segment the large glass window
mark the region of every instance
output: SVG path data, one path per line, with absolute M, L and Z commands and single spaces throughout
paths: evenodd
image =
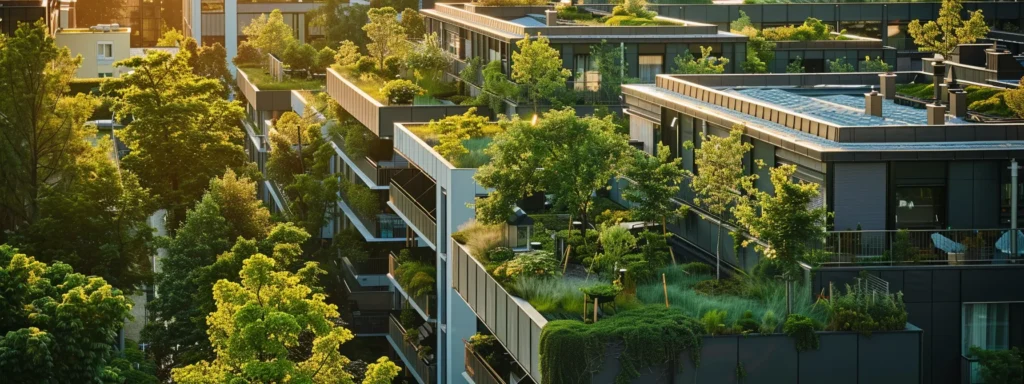
M 460 52 L 459 48 L 460 40 L 458 31 L 452 31 L 447 31 L 445 44 L 449 53 L 459 58 Z
M 639 55 L 639 78 L 642 83 L 652 83 L 655 81 L 656 75 L 664 73 L 664 55 Z
M 926 186 L 905 186 L 895 188 L 895 219 L 897 228 L 903 229 L 924 228 L 943 228 L 946 195 L 944 187 Z
M 962 352 L 965 356 L 969 355 L 969 349 L 973 346 L 988 350 L 1000 350 L 1009 348 L 1009 303 L 985 303 L 981 304 L 963 304 L 963 311 Z
M 598 91 L 600 80 L 600 74 L 597 69 L 596 63 L 594 57 L 590 55 L 575 55 L 574 88 L 578 90 Z

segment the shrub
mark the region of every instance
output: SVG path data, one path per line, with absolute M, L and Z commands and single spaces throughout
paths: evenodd
M 504 284 L 515 280 L 521 277 L 531 276 L 538 277 L 548 277 L 555 276 L 559 271 L 559 265 L 557 260 L 553 257 L 551 253 L 544 251 L 530 251 L 532 252 L 521 253 L 517 255 L 512 259 L 505 262 L 498 266 L 492 273 L 494 277 Z
M 334 62 L 337 52 L 329 47 L 324 47 L 316 54 L 315 66 L 311 70 L 315 73 L 321 74 L 326 72 L 326 68 L 330 66 Z
M 582 11 L 577 7 L 572 5 L 561 3 L 555 7 L 557 14 L 558 18 L 564 20 L 590 20 L 595 17 L 590 12 Z
M 705 313 L 701 318 L 701 323 L 707 332 L 712 335 L 720 335 L 728 333 L 728 328 L 726 325 L 726 320 L 727 312 L 720 310 L 714 309 Z
M 808 17 L 801 26 L 784 26 L 772 28 L 766 28 L 761 31 L 762 35 L 769 41 L 800 41 L 829 40 L 831 35 L 832 27 L 813 17 Z
M 375 61 L 371 57 L 367 56 L 362 56 L 357 59 L 355 66 L 355 72 L 358 74 L 367 74 L 371 73 L 376 69 L 376 65 Z
M 1021 351 L 1015 347 L 1009 350 L 985 350 L 972 345 L 970 348 L 970 354 L 978 359 L 980 366 L 979 373 L 984 383 L 995 384 L 1007 384 L 1024 382 L 1024 365 L 1022 365 L 1022 358 Z
M 794 60 L 787 64 L 786 73 L 805 73 L 805 69 L 803 65 L 802 57 L 797 56 Z
M 294 43 L 288 46 L 284 52 L 283 57 L 283 62 L 289 66 L 293 71 L 307 71 L 314 66 L 315 66 L 318 52 L 309 44 Z
M 584 293 L 592 298 L 608 298 L 617 296 L 618 294 L 622 292 L 622 287 L 612 284 L 599 284 L 579 289 Z
M 353 66 L 360 62 L 363 56 L 361 54 L 358 47 L 352 42 L 348 40 L 344 40 L 340 45 L 335 55 L 335 63 L 342 67 L 348 67 Z M 369 64 L 372 69 L 372 58 Z
M 496 247 L 488 252 L 487 256 L 488 260 L 492 262 L 501 263 L 512 259 L 515 255 L 512 249 L 505 247 Z
M 838 58 L 835 60 L 826 60 L 828 64 L 830 74 L 831 73 L 843 73 L 854 72 L 853 64 L 846 62 L 845 58 Z
M 649 264 L 654 268 L 660 268 L 668 264 L 672 258 L 667 240 L 672 235 L 669 233 L 660 233 L 649 231 L 640 232 L 640 240 L 639 245 L 640 253 Z
M 690 262 L 692 263 L 683 264 L 681 268 L 685 273 L 692 275 L 710 275 L 713 271 L 713 267 L 708 264 L 701 262 Z
M 565 241 L 571 247 L 570 256 L 575 262 L 582 262 L 583 259 L 592 257 L 596 255 L 598 248 L 598 239 L 599 235 L 598 231 L 591 230 L 586 232 L 586 242 L 579 230 L 562 230 L 557 232 L 556 237 Z
M 423 296 L 432 295 L 436 289 L 436 268 L 432 265 L 417 261 L 406 261 L 398 266 L 395 271 L 395 278 L 406 292 L 412 296 Z
M 835 331 L 855 331 L 869 336 L 873 331 L 891 331 L 905 329 L 907 314 L 901 293 L 891 294 L 885 294 L 866 290 L 859 283 L 853 287 L 846 285 L 846 294 L 835 292 L 831 297 L 819 301 L 820 305 L 827 311 L 829 320 L 827 329 Z
M 724 295 L 739 296 L 743 296 L 744 295 L 742 283 L 735 278 L 716 280 L 714 279 L 701 281 L 693 286 L 693 290 L 701 294 L 708 296 Z
M 752 311 L 749 310 L 744 312 L 742 316 L 736 323 L 735 327 L 739 330 L 744 333 L 754 333 L 759 331 L 760 327 L 760 323 L 756 320 L 754 318 Z
M 396 56 L 390 56 L 384 59 L 384 67 L 379 69 L 379 74 L 382 78 L 387 79 L 392 79 L 396 78 L 402 66 L 402 59 Z
M 381 94 L 387 101 L 388 105 L 404 105 L 411 104 L 416 96 L 424 93 L 423 89 L 412 82 L 404 79 L 388 81 L 380 90 Z
M 759 327 L 758 332 L 762 334 L 774 334 L 778 327 L 778 320 L 773 310 L 767 310 L 762 317 Z
M 401 310 L 400 317 L 400 323 L 404 329 L 409 330 L 416 329 L 425 322 L 420 315 L 414 310 L 410 307 L 406 307 Z
M 888 72 L 892 70 L 891 66 L 880 58 L 876 56 L 875 60 L 872 60 L 870 56 L 865 57 L 865 61 L 861 63 L 861 70 L 865 72 Z
M 243 42 L 237 46 L 237 53 L 233 60 L 233 62 L 236 66 L 262 64 L 263 58 L 258 49 L 253 46 L 248 42 Z
M 617 225 L 603 226 L 599 235 L 599 240 L 604 252 L 597 257 L 596 267 L 601 270 L 610 270 L 616 265 L 621 263 L 621 258 L 634 249 L 636 245 L 637 241 L 629 230 Z
M 797 352 L 813 350 L 819 349 L 819 336 L 815 331 L 819 326 L 816 321 L 808 317 L 798 314 L 790 314 L 785 321 L 783 328 L 783 332 L 794 339 Z
M 500 345 L 495 337 L 491 335 L 485 335 L 477 333 L 470 338 L 468 342 L 471 348 L 479 355 L 493 368 L 498 372 L 508 372 L 511 368 L 511 359 L 505 355 L 504 348 Z
M 452 234 L 452 238 L 456 241 L 466 246 L 473 257 L 486 262 L 491 250 L 501 245 L 504 240 L 503 225 L 485 225 L 475 220 L 471 220 L 460 227 L 458 231 Z

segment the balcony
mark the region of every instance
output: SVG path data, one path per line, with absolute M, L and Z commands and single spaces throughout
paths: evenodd
M 506 384 L 506 382 L 498 372 L 488 364 L 486 360 L 475 351 L 468 341 L 465 345 L 465 366 L 466 374 L 472 379 L 475 384 Z
M 400 324 L 398 320 L 393 316 L 389 316 L 389 328 L 387 338 L 404 363 L 408 373 L 412 375 L 420 384 L 430 384 L 434 383 L 436 374 L 436 363 L 425 361 L 419 357 L 420 348 L 412 345 L 405 341 L 405 336 L 407 332 Z
M 254 76 L 246 71 L 258 71 L 262 72 L 262 68 L 239 68 L 236 77 L 236 83 L 242 95 L 251 108 L 256 111 L 286 111 L 291 110 L 292 101 L 291 90 L 287 89 L 276 89 L 262 90 L 251 77 Z
M 401 295 L 410 301 L 410 305 L 426 319 L 429 320 L 435 315 L 431 312 L 436 308 L 436 304 L 431 304 L 437 301 L 436 295 L 413 295 L 408 292 L 407 289 L 402 287 L 397 278 L 396 270 L 400 265 L 398 257 L 394 253 L 390 253 L 388 260 L 388 277 Z M 430 251 L 429 254 L 433 258 L 433 251 L 429 249 L 424 250 Z
M 468 251 L 464 246 L 453 241 L 451 249 L 450 261 L 453 272 L 452 283 L 453 287 L 515 360 L 535 382 L 540 382 L 539 348 L 541 331 L 548 321 L 528 302 L 507 292 Z
M 373 214 L 362 212 L 356 207 L 351 205 L 350 200 L 344 188 L 342 188 L 339 193 L 342 199 L 338 202 L 339 207 L 357 228 L 367 241 L 388 241 L 405 239 L 407 230 L 406 223 L 398 215 L 388 212 L 380 212 Z
M 332 146 L 340 159 L 351 169 L 355 172 L 360 179 L 373 189 L 386 189 L 394 174 L 409 167 L 408 162 L 400 156 L 394 154 L 390 140 L 375 140 L 370 150 L 371 154 L 361 156 L 357 156 L 346 151 L 345 139 L 337 135 L 332 135 Z
M 1024 234 L 1017 233 L 1017 250 L 1013 249 L 1011 230 L 1004 229 L 952 229 L 954 230 L 842 231 L 827 232 L 824 242 L 811 252 L 810 261 L 824 267 L 838 267 L 854 265 L 948 265 L 1011 264 L 1021 262 L 1024 251 Z
M 423 174 L 415 170 L 408 170 L 396 173 L 389 186 L 389 204 L 399 216 L 403 218 L 420 237 L 436 249 L 437 233 L 435 184 Z

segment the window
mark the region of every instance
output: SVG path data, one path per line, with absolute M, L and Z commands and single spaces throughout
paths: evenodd
M 111 73 L 98 73 L 98 77 L 101 78 L 109 78 L 113 77 L 113 74 Z
M 459 58 L 460 52 L 459 47 L 460 43 L 459 41 L 460 39 L 458 31 L 452 31 L 448 30 L 446 36 L 446 44 L 448 52 L 453 55 Z
M 980 303 L 978 304 L 964 304 L 962 314 L 962 356 L 971 356 L 969 351 L 972 346 L 987 350 L 1004 350 L 1009 348 L 1010 318 L 1010 303 Z M 972 364 L 970 374 L 974 383 L 980 382 L 980 376 L 977 365 Z
M 656 75 L 663 73 L 664 63 L 664 57 L 661 55 L 639 55 L 639 78 L 642 83 L 652 83 L 655 81 Z
M 517 232 L 516 237 L 516 243 L 515 248 L 524 248 L 528 246 L 529 237 L 529 226 L 517 226 L 516 228 Z
M 590 55 L 575 55 L 574 88 L 577 90 L 582 90 L 597 91 L 599 87 L 600 77 L 594 58 Z
M 99 42 L 97 46 L 98 46 L 98 59 L 113 59 L 113 42 Z
M 930 186 L 900 186 L 895 189 L 895 219 L 897 228 L 901 229 L 906 228 L 910 229 L 943 228 L 943 217 L 945 213 L 945 188 Z

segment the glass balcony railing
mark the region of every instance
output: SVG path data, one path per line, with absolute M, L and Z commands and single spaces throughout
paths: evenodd
M 396 210 L 406 217 L 411 225 L 429 242 L 436 245 L 436 238 L 437 226 L 435 217 L 433 211 L 428 209 L 415 198 L 404 188 L 393 180 L 390 184 L 389 200 Z

